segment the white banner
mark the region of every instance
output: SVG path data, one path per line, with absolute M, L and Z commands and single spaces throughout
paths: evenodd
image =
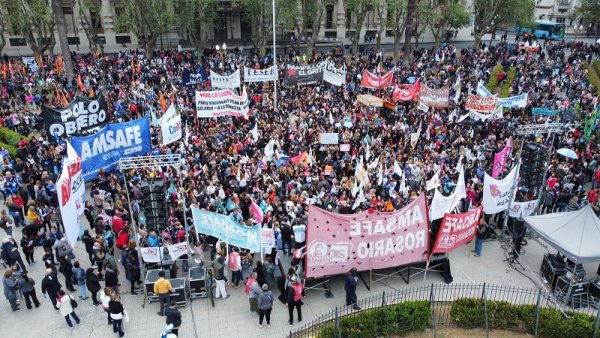
M 196 91 L 196 101 L 197 117 L 202 118 L 206 118 L 222 116 L 226 116 L 247 117 L 249 110 L 249 102 L 245 87 L 244 88 L 241 95 L 237 95 L 232 91 L 228 89 L 215 91 Z
M 161 124 L 160 124 L 162 136 L 162 145 L 167 145 L 181 139 L 182 135 L 181 118 L 180 114 L 177 114 L 174 105 L 171 105 L 161 120 Z M 165 118 L 167 115 L 169 118 Z
M 325 68 L 323 74 L 323 80 L 336 86 L 341 86 L 345 83 L 346 77 L 346 66 L 344 65 L 340 68 L 335 68 L 335 63 L 326 60 Z
M 538 200 L 531 200 L 533 201 L 521 202 L 512 202 L 510 207 L 509 214 L 512 217 L 526 217 L 531 215 L 534 211 L 536 207 L 537 203 Z
M 278 69 L 276 65 L 275 65 L 265 69 L 259 69 L 259 70 L 252 68 L 244 67 L 244 82 L 261 82 L 276 81 L 278 78 Z
M 275 239 L 273 230 L 269 228 L 261 228 L 261 245 L 263 249 L 275 247 Z
M 166 247 L 172 260 L 175 260 L 184 255 L 188 254 L 188 247 L 187 242 L 183 242 L 181 243 L 173 244 Z
M 22 57 L 22 60 L 23 64 L 30 68 L 31 71 L 36 72 L 38 68 L 37 64 L 35 60 L 35 57 L 31 56 L 29 57 Z
M 453 209 L 457 206 L 462 199 L 467 197 L 464 176 L 464 171 L 461 171 L 454 192 L 448 196 L 444 196 L 437 188 L 435 191 L 434 196 L 431 203 L 430 210 L 430 219 L 431 221 L 442 218 L 445 213 L 451 213 Z
M 528 98 L 528 93 L 520 95 L 506 98 L 499 98 L 497 102 L 497 103 L 503 107 L 508 108 L 524 108 L 527 106 Z
M 159 250 L 162 248 L 154 247 L 143 247 L 139 249 L 141 254 L 144 262 L 152 263 L 156 263 L 161 262 Z
M 241 83 L 240 82 L 240 73 L 238 68 L 233 74 L 225 76 L 214 72 L 211 69 L 210 76 L 211 85 L 213 88 L 228 89 L 232 89 L 240 87 Z
M 513 187 L 517 182 L 517 179 L 519 168 L 518 164 L 504 179 L 500 180 L 495 179 L 485 173 L 484 179 L 483 198 L 482 205 L 486 214 L 493 214 L 507 210 L 509 206 L 509 202 L 514 196 L 517 190 L 515 188 L 511 197 L 511 191 Z
M 482 97 L 486 97 L 493 96 L 493 95 L 481 81 L 479 81 L 476 90 L 477 95 Z
M 338 144 L 339 142 L 339 138 L 338 133 L 320 133 L 320 143 L 323 144 Z
M 73 148 L 69 142 L 67 142 L 67 156 L 64 158 L 62 172 L 56 184 L 56 189 L 59 203 L 59 207 L 67 238 L 71 245 L 75 245 L 80 232 L 79 216 L 84 213 L 85 203 L 84 199 L 85 191 L 85 186 L 82 172 L 81 159 Z

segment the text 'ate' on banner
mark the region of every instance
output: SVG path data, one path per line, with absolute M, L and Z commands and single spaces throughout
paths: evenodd
M 72 137 L 71 142 L 73 147 L 82 160 L 82 170 L 85 182 L 96 177 L 99 170 L 103 169 L 107 171 L 114 169 L 117 163 L 121 158 L 142 155 L 151 152 L 151 143 L 149 121 L 147 117 L 123 123 L 109 124 L 95 134 L 84 137 Z
M 353 267 L 360 271 L 389 268 L 426 260 L 429 248 L 429 224 L 427 216 L 427 203 L 424 193 L 420 197 L 401 210 L 392 213 L 380 212 L 370 213 L 366 211 L 360 213 L 348 215 L 332 213 L 311 205 L 308 213 L 306 278 L 314 278 L 346 273 Z
M 467 211 L 469 212 L 458 214 L 445 214 L 442 221 L 432 252 L 434 253 L 447 253 L 467 243 L 473 239 L 476 234 L 480 218 L 482 215 L 482 205 L 477 208 Z
M 249 100 L 244 86 L 244 88 L 241 95 L 235 94 L 232 90 L 228 89 L 213 91 L 196 91 L 196 101 L 197 117 L 202 118 L 207 118 L 224 116 L 247 117 L 249 110 Z
M 208 211 L 192 206 L 192 214 L 195 228 L 198 233 L 209 235 L 227 242 L 228 244 L 258 252 L 260 251 L 261 241 L 261 236 L 260 227 L 257 225 L 250 227 L 240 224 L 229 216 Z
M 106 103 L 103 96 L 100 92 L 97 99 L 91 99 L 80 97 L 76 97 L 68 106 L 61 108 L 52 108 L 43 106 L 41 116 L 44 122 L 45 129 L 49 137 L 60 138 L 64 136 L 68 136 L 102 127 L 107 124 L 108 120 Z

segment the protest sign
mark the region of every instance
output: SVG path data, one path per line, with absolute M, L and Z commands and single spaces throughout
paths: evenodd
M 485 173 L 484 178 L 483 198 L 482 203 L 484 212 L 487 214 L 493 214 L 507 210 L 509 202 L 514 196 L 516 190 L 515 188 L 511 197 L 512 187 L 515 185 L 518 174 L 519 165 L 517 165 L 503 180 L 497 180 Z
M 535 115 L 554 116 L 558 115 L 557 114 L 557 112 L 555 109 L 539 107 L 536 107 L 532 108 L 532 114 Z
M 275 65 L 265 69 L 256 69 L 248 67 L 244 67 L 244 82 L 250 83 L 253 82 L 261 82 L 276 81 L 278 78 L 278 69 L 276 65 Z
M 444 87 L 437 89 L 430 89 L 426 84 L 420 86 L 419 98 L 420 102 L 428 107 L 441 108 L 445 108 L 449 106 L 449 87 Z
M 102 127 L 108 123 L 107 106 L 103 95 L 100 93 L 96 99 L 77 97 L 67 106 L 62 108 L 51 108 L 43 105 L 41 116 L 44 122 L 45 129 L 50 137 L 59 138 L 91 130 Z
M 332 62 L 327 59 L 323 73 L 323 81 L 330 83 L 336 86 L 341 86 L 345 83 L 346 77 L 346 66 L 342 64 L 342 67 L 338 68 L 335 67 L 335 63 Z
M 524 108 L 527 106 L 528 98 L 528 93 L 520 95 L 504 98 L 499 98 L 497 102 L 502 107 L 511 109 L 512 108 Z
M 233 74 L 229 75 L 221 75 L 211 70 L 210 71 L 210 78 L 212 88 L 226 89 L 230 89 L 239 88 L 241 84 L 240 81 L 240 73 L 238 68 Z
M 322 82 L 323 78 L 323 73 L 325 66 L 325 62 L 318 62 L 320 63 L 301 65 L 285 64 L 285 78 L 284 83 L 286 86 L 301 85 L 307 85 L 316 84 Z
M 247 117 L 249 110 L 249 100 L 244 86 L 242 95 L 238 95 L 229 89 L 214 91 L 196 91 L 196 101 L 197 117 L 202 118 L 206 118 L 224 116 Z
M 220 239 L 227 242 L 228 244 L 258 252 L 260 252 L 260 241 L 261 235 L 259 226 L 255 225 L 251 227 L 239 224 L 233 218 L 229 216 L 208 211 L 192 206 L 192 214 L 195 228 L 198 233 L 209 235 Z
M 482 208 L 480 205 L 479 207 L 462 214 L 445 214 L 441 223 L 435 243 L 432 250 L 433 253 L 447 253 L 469 242 L 475 237 L 482 212 Z
M 392 85 L 394 73 L 393 70 L 382 76 L 375 75 L 367 70 L 365 70 L 362 75 L 361 86 L 372 89 L 383 89 L 388 87 Z
M 338 144 L 339 140 L 339 138 L 338 133 L 320 133 L 320 143 L 323 144 Z

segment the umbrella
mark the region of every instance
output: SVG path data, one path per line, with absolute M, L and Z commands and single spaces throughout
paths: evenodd
M 574 159 L 578 159 L 578 158 L 577 154 L 573 150 L 566 148 L 562 148 L 557 150 L 557 153 L 562 155 L 568 158 Z

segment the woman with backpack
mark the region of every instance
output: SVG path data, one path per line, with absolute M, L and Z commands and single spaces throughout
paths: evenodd
M 79 298 L 83 301 L 87 299 L 86 273 L 84 269 L 80 267 L 80 263 L 76 260 L 73 265 L 72 271 L 73 275 L 72 277 L 74 282 L 78 285 L 79 293 Z
M 56 306 L 60 309 L 61 314 L 65 319 L 69 328 L 73 328 L 73 325 L 70 319 L 71 316 L 75 320 L 76 324 L 80 324 L 80 320 L 75 312 L 74 308 L 76 308 L 77 304 L 75 300 L 71 298 L 71 296 L 61 289 L 58 293 Z

